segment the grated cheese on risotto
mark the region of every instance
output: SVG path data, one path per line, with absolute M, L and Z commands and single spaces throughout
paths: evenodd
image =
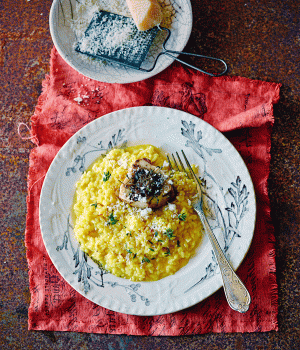
M 99 158 L 81 177 L 77 183 L 73 209 L 75 225 L 74 232 L 82 250 L 101 266 L 116 276 L 136 281 L 153 281 L 158 280 L 174 273 L 187 264 L 201 240 L 202 234 L 202 225 L 188 198 L 192 198 L 196 193 L 196 186 L 193 180 L 187 178 L 185 173 L 166 168 L 165 159 L 160 150 L 150 144 L 122 149 L 113 149 L 104 157 Z M 156 166 L 165 166 L 168 175 L 171 179 L 176 190 L 176 198 L 170 203 L 158 209 L 132 207 L 119 199 L 118 194 L 120 184 L 126 177 L 128 169 L 136 160 L 146 158 Z M 122 166 L 126 160 L 126 167 Z

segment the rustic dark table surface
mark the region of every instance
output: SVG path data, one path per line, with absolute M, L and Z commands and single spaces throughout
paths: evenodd
M 231 0 L 227 1 L 211 0 L 192 0 L 194 20 L 192 35 L 185 51 L 196 52 L 225 59 L 229 65 L 228 75 L 282 83 L 280 102 L 275 107 L 275 123 L 272 136 L 272 155 L 269 187 L 272 215 L 275 228 L 277 256 L 277 277 L 279 288 L 279 332 L 236 334 L 214 334 L 180 337 L 144 337 L 55 332 L 27 331 L 27 312 L 30 301 L 26 252 L 24 241 L 27 190 L 26 185 L 29 153 L 33 146 L 30 141 L 22 140 L 18 134 L 18 123 L 29 123 L 41 91 L 42 81 L 49 70 L 50 51 L 53 45 L 50 35 L 48 22 L 51 0 L 0 0 L 0 70 L 1 74 L 0 95 L 0 178 L 0 232 L 1 236 L 0 253 L 0 349 L 206 349 L 281 349 L 285 350 L 300 349 L 299 275 L 300 237 L 300 177 L 299 173 L 300 143 L 300 18 L 299 0 Z

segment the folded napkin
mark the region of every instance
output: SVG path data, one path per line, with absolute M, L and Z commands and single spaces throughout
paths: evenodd
M 155 77 L 139 82 L 125 85 L 102 83 L 82 76 L 65 63 L 54 47 L 51 54 L 51 68 L 43 83 L 43 90 L 31 122 L 31 135 L 36 147 L 31 151 L 28 179 L 26 242 L 30 284 L 31 300 L 29 311 L 29 330 L 66 331 L 139 335 L 177 335 L 198 334 L 212 332 L 248 332 L 277 330 L 277 287 L 276 280 L 274 231 L 271 220 L 267 185 L 269 173 L 271 134 L 273 122 L 273 106 L 279 99 L 280 84 L 255 81 L 239 77 L 209 77 L 176 63 Z M 40 230 L 38 209 L 40 193 L 44 177 L 54 157 L 66 141 L 77 131 L 92 120 L 110 112 L 129 107 L 148 105 L 170 107 L 188 112 L 206 121 L 225 134 L 241 154 L 249 169 L 255 188 L 257 200 L 257 217 L 255 233 L 249 252 L 238 270 L 238 274 L 251 294 L 252 303 L 248 312 L 243 314 L 231 310 L 226 301 L 223 289 L 193 307 L 172 314 L 148 317 L 127 315 L 111 311 L 95 304 L 78 293 L 62 278 L 53 265 L 45 249 Z

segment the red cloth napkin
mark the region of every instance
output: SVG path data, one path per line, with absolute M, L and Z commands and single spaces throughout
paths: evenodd
M 273 104 L 279 101 L 280 84 L 255 81 L 238 77 L 226 77 L 212 78 L 175 63 L 158 75 L 141 82 L 122 85 L 97 82 L 82 76 L 65 63 L 54 48 L 51 55 L 51 69 L 43 84 L 43 90 L 32 118 L 32 138 L 36 143 L 36 147 L 31 151 L 28 182 L 26 242 L 30 284 L 31 302 L 29 309 L 29 330 L 71 331 L 118 334 L 143 335 L 177 335 L 198 334 L 212 332 L 248 332 L 277 330 L 277 294 L 274 231 L 271 221 L 267 185 L 269 173 L 270 151 L 270 136 L 274 120 L 273 115 Z M 94 119 L 113 111 L 124 108 L 145 105 L 165 106 L 179 109 L 198 116 L 225 134 L 238 150 L 247 164 L 254 183 L 257 199 L 257 219 L 255 232 L 252 244 L 244 261 L 238 270 L 238 274 L 244 282 L 252 297 L 252 303 L 248 312 L 244 314 L 237 313 L 228 306 L 222 289 L 209 298 L 190 308 L 173 314 L 149 317 L 127 315 L 111 311 L 95 304 L 76 292 L 58 273 L 46 252 L 40 232 L 38 208 L 40 193 L 44 177 L 51 162 L 63 144 L 79 129 Z

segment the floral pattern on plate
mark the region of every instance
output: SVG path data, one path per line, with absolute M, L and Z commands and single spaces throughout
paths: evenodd
M 155 282 L 134 282 L 114 276 L 98 265 L 79 249 L 79 245 L 73 236 L 72 215 L 71 209 L 73 200 L 75 184 L 83 171 L 99 156 L 114 147 L 124 147 L 136 144 L 152 144 L 169 153 L 183 149 L 191 162 L 198 165 L 204 198 L 204 210 L 212 228 L 234 269 L 240 265 L 250 246 L 254 230 L 256 210 L 254 189 L 249 173 L 242 159 L 234 147 L 221 133 L 205 122 L 187 113 L 168 108 L 150 106 L 130 108 L 111 113 L 92 122 L 76 133 L 61 149 L 51 165 L 44 182 L 40 204 L 40 223 L 46 248 L 53 263 L 64 278 L 80 293 L 97 304 L 118 312 L 140 315 L 154 315 L 174 312 L 196 304 L 218 290 L 222 284 L 217 262 L 207 237 L 205 236 L 195 255 L 186 266 L 173 275 Z M 159 125 L 167 125 L 164 129 Z

